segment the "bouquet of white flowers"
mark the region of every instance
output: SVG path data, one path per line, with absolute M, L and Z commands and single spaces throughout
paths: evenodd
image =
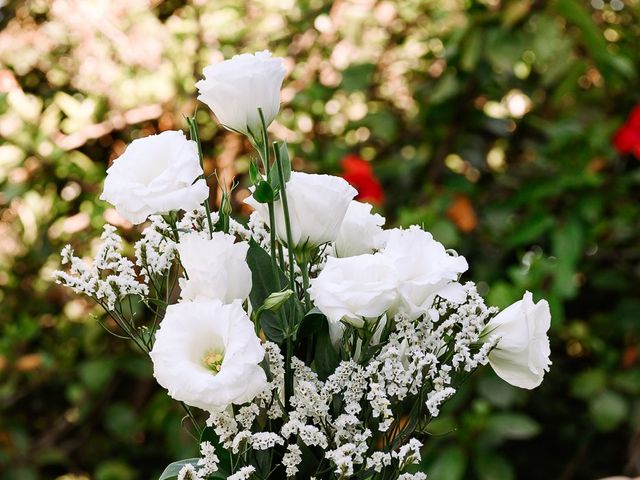
M 426 475 L 417 471 L 425 428 L 460 384 L 478 367 L 489 362 L 501 379 L 528 390 L 539 385 L 549 367 L 549 308 L 546 301 L 534 302 L 531 293 L 501 312 L 486 306 L 472 282 L 459 282 L 468 265 L 465 258 L 446 248 L 420 227 L 383 230 L 384 218 L 371 212 L 372 206 L 353 200 L 357 192 L 341 177 L 292 172 L 286 143 L 269 141 L 267 128 L 278 112 L 280 90 L 285 73 L 282 60 L 263 52 L 241 55 L 204 69 L 205 79 L 197 83 L 200 99 L 209 106 L 223 126 L 248 137 L 260 161 L 250 163 L 251 196 L 245 202 L 255 209 L 246 226 L 231 218 L 229 192 L 224 192 L 219 212 L 209 211 L 209 191 L 202 167 L 202 153 L 195 121 L 189 118 L 190 141 L 182 132 L 171 131 L 135 140 L 108 170 L 102 198 L 112 203 L 120 214 L 135 224 L 146 222 L 132 260 L 122 254 L 121 240 L 113 226 L 106 225 L 95 261 L 89 264 L 74 255 L 70 245 L 62 251 L 62 262 L 69 270 L 56 272 L 56 281 L 92 298 L 108 312 L 127 337 L 152 359 L 155 378 L 185 409 L 199 435 L 201 457 L 179 461 L 169 465 L 159 479 L 377 479 L 425 479 Z M 132 314 L 131 302 L 142 302 L 151 313 L 144 324 Z

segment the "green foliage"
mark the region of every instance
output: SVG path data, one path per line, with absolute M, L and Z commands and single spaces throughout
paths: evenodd
M 640 162 L 615 154 L 609 139 L 639 98 L 638 2 L 625 2 L 621 10 L 576 0 L 436 2 L 428 0 L 377 2 L 307 2 L 187 2 L 183 0 L 152 2 L 111 0 L 104 14 L 113 28 L 93 23 L 94 14 L 69 9 L 68 2 L 9 1 L 0 11 L 0 299 L 0 470 L 7 479 L 58 478 L 68 473 L 104 480 L 156 478 L 172 459 L 196 456 L 182 413 L 155 384 L 148 364 L 132 347 L 109 335 L 96 321 L 117 332 L 95 307 L 51 283 L 51 271 L 59 266 L 58 250 L 66 243 L 91 256 L 95 231 L 106 221 L 118 223 L 130 241 L 138 234 L 98 198 L 106 167 L 132 139 L 169 128 L 186 128 L 183 117 L 196 111 L 194 83 L 211 57 L 267 48 L 292 60 L 274 136 L 286 141 L 293 169 L 337 173 L 344 153 L 356 153 L 371 161 L 385 188 L 386 202 L 381 208 L 389 224 L 422 224 L 440 240 L 469 258 L 473 269 L 466 277 L 479 281 L 490 302 L 504 308 L 528 289 L 550 300 L 553 316 L 551 373 L 534 396 L 501 383 L 490 371 L 471 380 L 431 426 L 423 464 L 432 479 L 588 478 L 640 471 L 626 452 L 639 425 L 640 364 L 638 358 L 640 303 L 637 292 L 639 274 Z M 195 115 L 204 148 L 204 167 L 208 177 L 215 169 L 226 188 L 236 174 L 241 185 L 229 197 L 236 209 L 257 172 L 249 180 L 251 147 L 216 125 L 207 109 L 201 105 Z M 271 311 L 262 315 L 268 337 L 284 335 Z M 261 189 L 277 190 L 276 182 Z
M 252 274 L 252 289 L 249 297 L 252 305 L 263 305 L 272 295 L 280 292 L 280 288 L 288 284 L 287 278 L 281 270 L 277 266 L 273 267 L 270 255 L 263 249 L 255 243 L 251 243 L 247 255 L 247 262 Z M 274 342 L 282 342 L 288 335 L 287 326 L 283 317 L 269 309 L 265 309 L 260 312 L 260 322 L 267 339 Z

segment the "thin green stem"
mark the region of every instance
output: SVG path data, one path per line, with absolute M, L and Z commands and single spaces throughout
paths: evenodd
M 284 173 L 281 156 L 277 147 L 277 143 L 274 143 L 275 160 L 279 179 L 280 189 L 280 193 L 283 209 L 285 225 L 287 237 L 287 245 L 289 260 L 289 275 L 290 287 L 292 291 L 295 291 L 294 257 L 291 226 L 288 206 L 288 202 L 286 193 Z M 306 292 L 306 286 L 305 288 L 305 294 Z
M 199 158 L 200 163 L 203 173 L 198 179 L 204 179 L 206 183 L 206 178 L 204 170 L 204 161 L 202 148 L 201 143 L 199 136 L 199 132 L 196 120 L 194 114 L 194 117 L 187 117 L 187 122 L 189 127 L 191 139 L 196 142 Z M 209 202 L 209 198 L 208 195 L 203 204 L 205 208 L 208 224 L 210 238 L 212 238 L 214 228 L 211 216 L 211 212 Z
M 276 232 L 275 216 L 274 201 L 268 202 L 270 238 L 270 253 L 272 269 L 276 284 L 277 290 L 281 289 L 277 261 Z M 268 182 L 270 173 L 269 164 L 269 158 L 268 137 L 263 113 L 261 108 L 258 108 L 258 112 L 262 123 L 261 139 L 259 140 L 254 138 L 254 145 L 260 156 L 263 164 Z
M 164 219 L 170 227 L 173 234 L 173 238 L 171 239 L 175 241 L 175 242 L 179 242 L 179 232 L 176 225 L 177 221 L 177 213 L 173 211 L 172 211 L 167 214 L 162 216 Z
M 309 263 L 306 254 L 303 254 L 299 263 L 302 275 L 305 304 L 307 311 L 311 309 L 311 301 L 309 293 Z
M 277 245 L 278 253 L 278 257 L 280 264 L 280 266 L 283 271 L 285 270 L 285 266 L 283 250 L 282 243 L 280 242 L 279 241 Z
M 186 412 L 198 434 L 198 438 L 202 435 L 202 430 L 198 424 L 198 423 L 190 409 L 184 402 L 180 401 L 179 403 L 185 411 Z
M 280 277 L 277 264 L 276 242 L 275 223 L 275 217 L 274 206 L 273 202 L 269 202 L 268 205 L 270 224 L 270 242 L 271 250 L 270 254 L 273 273 L 276 284 L 276 289 L 278 292 L 281 288 L 280 281 Z

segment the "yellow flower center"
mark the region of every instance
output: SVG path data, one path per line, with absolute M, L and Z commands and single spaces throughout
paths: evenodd
M 216 351 L 209 351 L 205 353 L 202 359 L 203 364 L 206 368 L 210 370 L 215 374 L 219 373 L 224 357 L 223 353 Z

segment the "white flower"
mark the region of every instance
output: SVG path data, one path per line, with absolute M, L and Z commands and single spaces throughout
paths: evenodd
M 198 472 L 192 464 L 185 464 L 179 471 L 177 476 L 177 480 L 204 480 L 202 476 Z
M 415 319 L 426 312 L 431 307 L 436 294 L 448 300 L 460 303 L 465 299 L 464 290 L 460 284 L 456 282 L 458 275 L 467 270 L 468 265 L 464 257 L 450 255 L 440 243 L 434 240 L 431 234 L 422 230 L 418 226 L 413 226 L 408 229 L 396 229 L 390 230 L 386 239 L 386 246 L 384 250 L 384 255 L 391 259 L 398 273 L 400 302 L 397 309 Z
M 286 72 L 281 58 L 271 58 L 271 52 L 265 51 L 252 54 L 237 55 L 228 60 L 204 68 L 204 79 L 195 83 L 199 93 L 198 99 L 207 105 L 214 113 L 223 126 L 253 137 L 261 141 L 262 126 L 258 108 L 262 109 L 266 127 L 270 124 L 279 111 L 280 103 L 280 90 Z
M 298 471 L 298 466 L 302 460 L 302 452 L 299 446 L 295 444 L 291 444 L 287 446 L 287 450 L 283 457 L 282 461 L 282 465 L 286 467 L 286 477 L 294 477 Z
M 240 468 L 237 472 L 227 477 L 227 480 L 249 480 L 251 476 L 255 471 L 255 467 L 251 466 L 245 466 Z
M 225 305 L 216 300 L 177 303 L 169 306 L 156 336 L 154 347 L 150 353 L 153 363 L 155 377 L 160 385 L 167 389 L 170 397 L 210 412 L 222 410 L 231 404 L 241 404 L 251 400 L 267 387 L 266 373 L 259 365 L 265 353 L 253 325 L 242 308 L 240 301 Z
M 380 214 L 371 214 L 372 205 L 360 202 L 354 200 L 350 203 L 343 221 L 333 248 L 335 256 L 340 257 L 347 257 L 364 254 L 371 253 L 380 246 L 377 240 L 383 232 L 382 226 L 386 220 Z
M 252 288 L 252 279 L 251 272 L 246 262 L 246 257 L 249 246 L 247 242 L 242 241 L 235 243 L 234 236 L 220 232 L 214 232 L 210 240 L 207 234 L 192 233 L 181 236 L 180 241 L 177 247 L 180 257 L 180 261 L 186 272 L 187 278 L 180 278 L 181 296 L 182 300 L 207 299 L 216 299 L 228 304 L 237 299 L 243 300 L 247 298 Z
M 421 472 L 416 472 L 418 473 L 405 473 L 401 474 L 398 478 L 398 480 L 427 480 L 427 477 L 428 478 L 426 474 Z
M 340 228 L 350 203 L 358 192 L 343 179 L 335 176 L 292 172 L 290 179 L 286 184 L 286 192 L 288 203 L 293 247 L 297 249 L 313 248 L 325 243 L 336 240 Z M 276 231 L 278 238 L 287 245 L 287 235 L 282 200 L 278 199 L 274 204 L 275 212 Z M 270 226 L 267 204 L 258 203 L 251 195 L 244 202 L 255 209 L 266 224 Z
M 534 304 L 532 294 L 527 291 L 521 300 L 511 305 L 502 311 L 489 321 L 484 330 L 486 335 L 499 337 L 497 346 L 489 353 L 489 362 L 498 376 L 510 384 L 521 388 L 532 389 L 540 385 L 546 372 L 551 364 L 549 340 L 547 333 L 550 327 L 551 317 L 548 303 L 544 299 Z
M 380 254 L 367 254 L 346 258 L 329 257 L 326 265 L 318 277 L 312 280 L 309 292 L 315 304 L 327 317 L 329 321 L 335 324 L 342 320 L 360 328 L 370 319 L 376 319 L 382 315 L 395 303 L 397 298 L 395 270 L 386 257 Z
M 202 179 L 196 180 L 203 173 L 199 160 L 196 143 L 186 139 L 182 131 L 166 131 L 159 134 L 134 140 L 108 170 L 103 192 L 100 198 L 114 205 L 118 213 L 135 224 L 143 223 L 149 215 L 177 210 L 194 210 L 208 197 L 209 191 L 206 181 Z

